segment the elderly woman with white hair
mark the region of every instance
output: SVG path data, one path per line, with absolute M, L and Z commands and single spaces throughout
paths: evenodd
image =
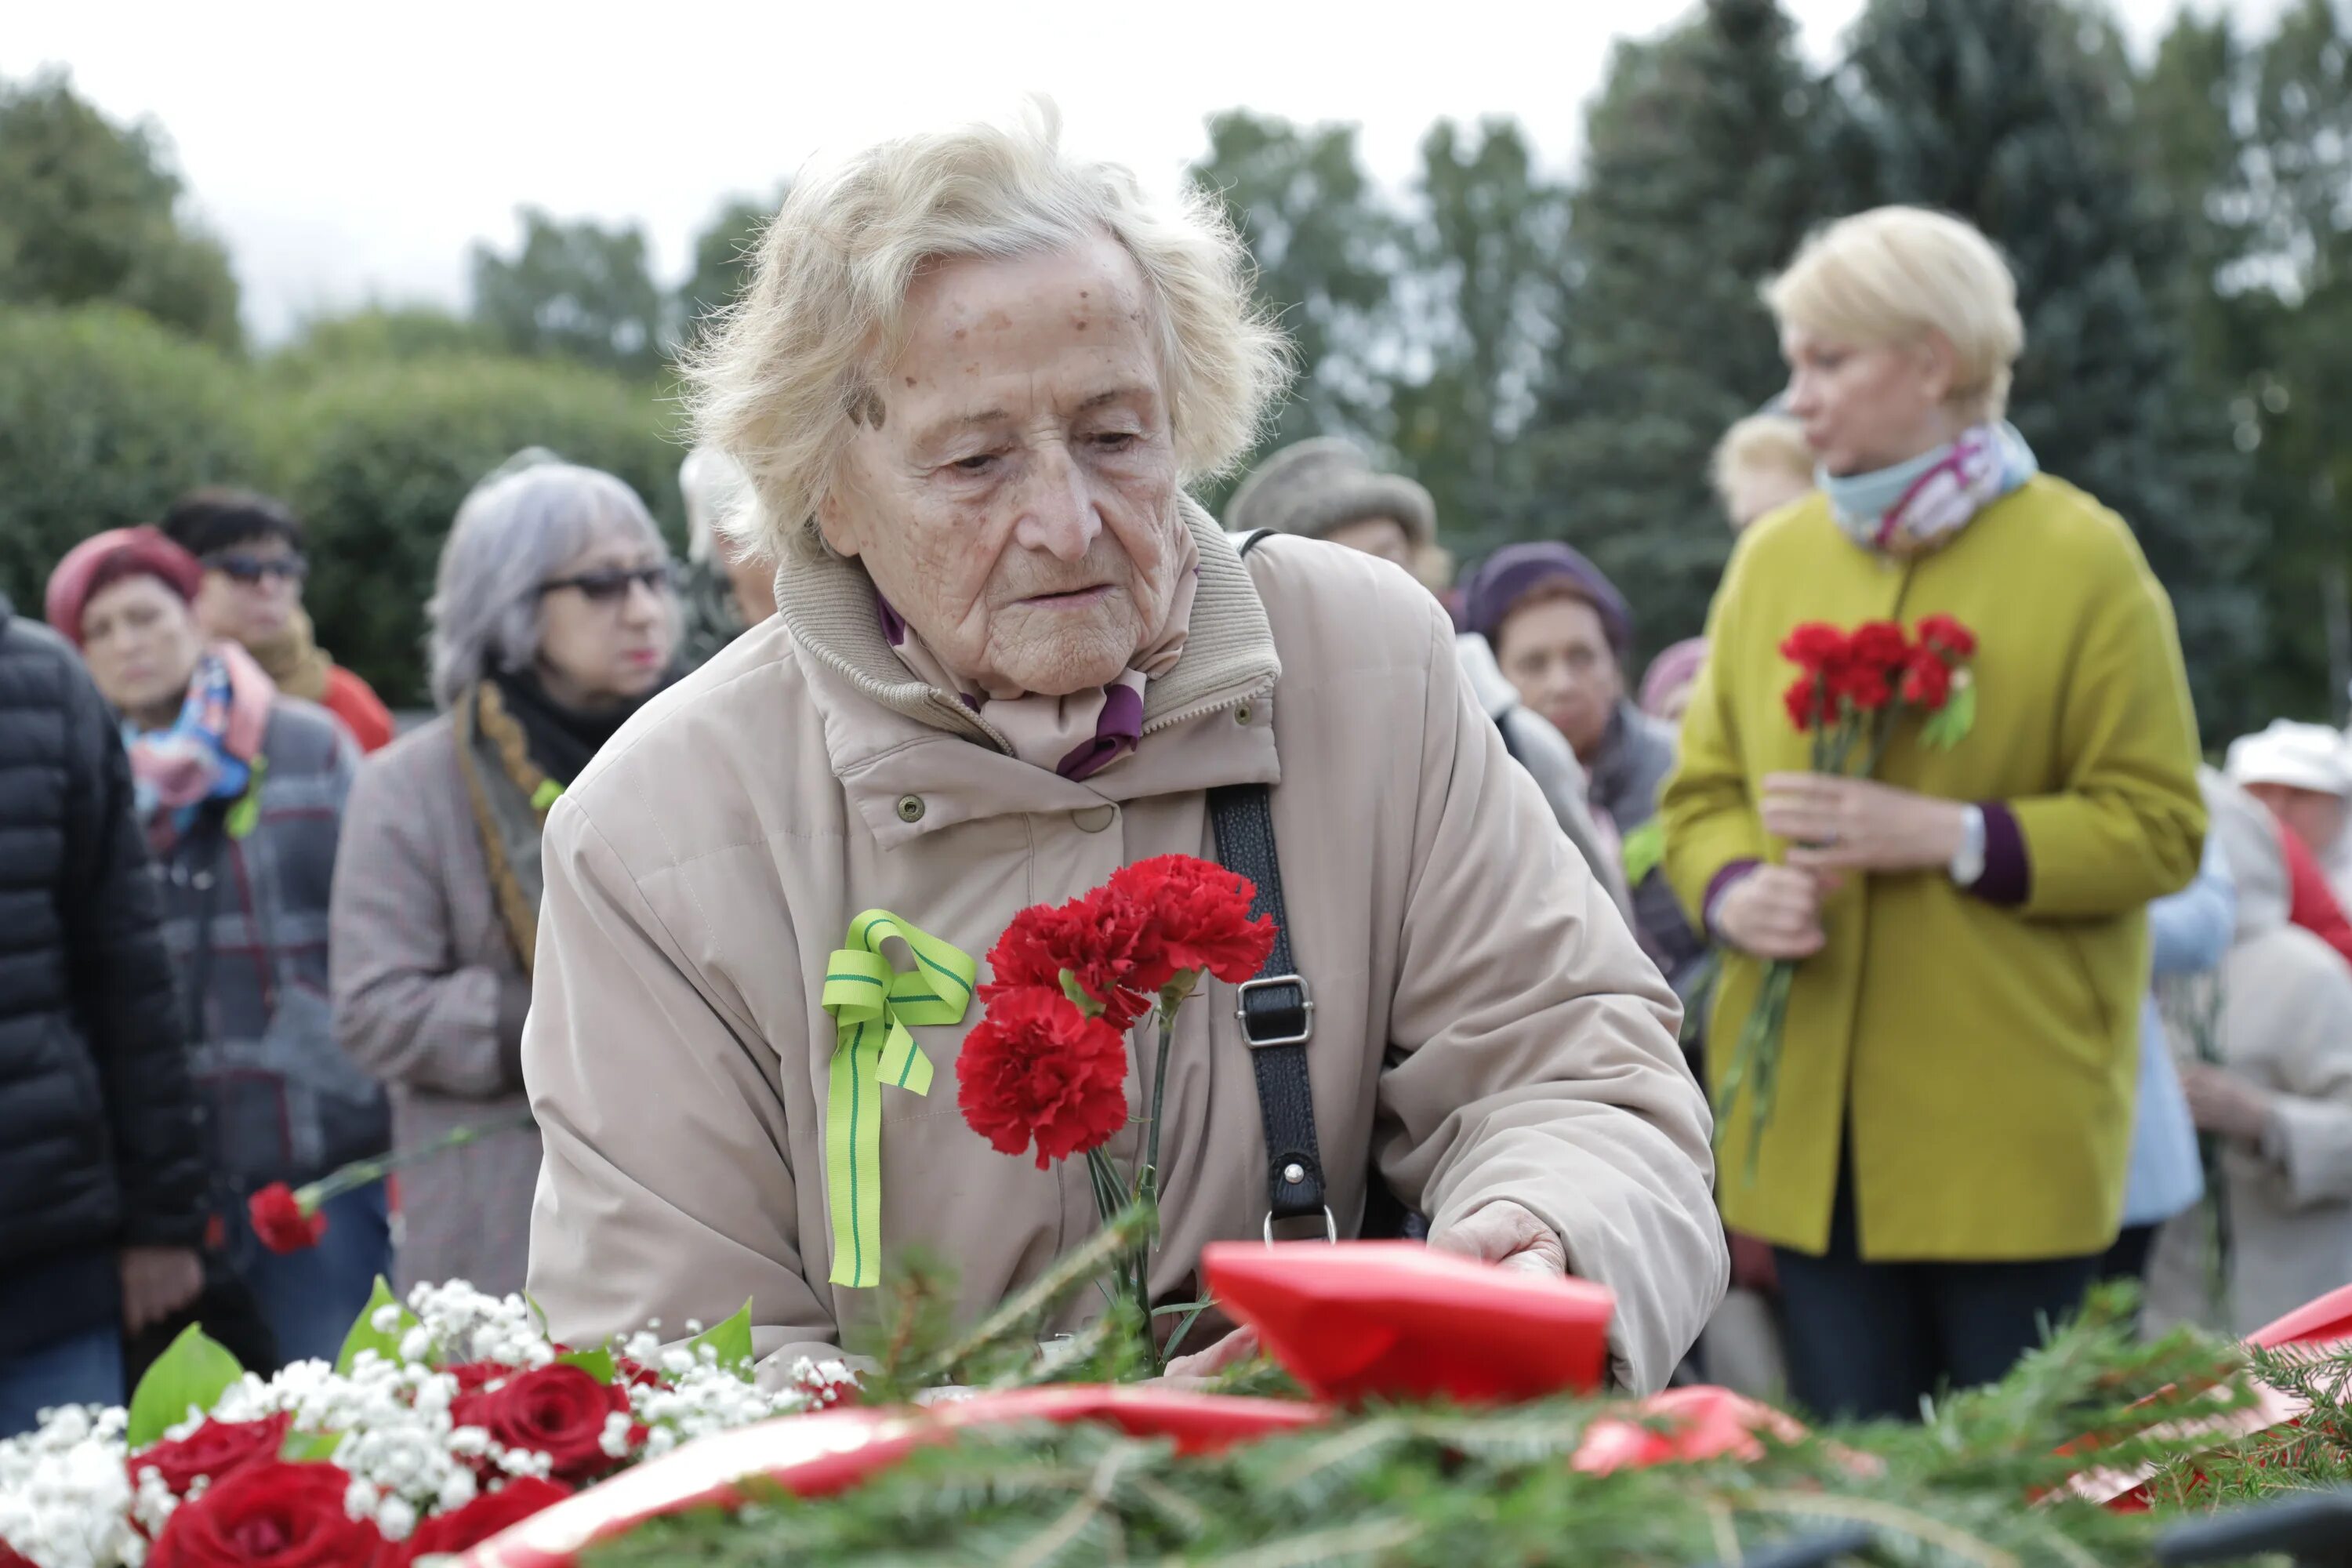
M 1907 1417 L 1940 1385 L 1992 1382 L 2076 1302 L 2119 1230 L 2139 1057 L 2138 1003 L 2149 978 L 2148 903 L 2187 885 L 2198 870 L 2206 816 L 2196 781 L 2197 737 L 2171 612 L 2124 521 L 2074 487 L 2045 474 L 2002 412 L 2022 334 L 2011 273 L 1986 237 L 1957 218 L 1886 207 L 1831 225 L 1768 289 L 1791 375 L 1786 405 L 1819 460 L 1820 493 L 1772 513 L 1742 533 L 1709 618 L 1709 655 L 1683 721 L 1681 762 L 1663 805 L 1667 869 L 1687 908 L 1729 948 L 1709 1037 L 1737 1038 L 1770 960 L 1801 961 L 1789 1002 L 1776 1106 L 1751 1149 L 1748 1090 L 1727 1107 L 1721 1201 L 1727 1224 L 1775 1244 L 1795 1394 L 1822 1414 Z M 1916 622 L 1938 614 L 1974 631 L 1975 725 L 1948 749 L 1922 743 L 1916 712 L 1887 738 L 1874 781 L 1818 773 L 1783 701 L 1795 671 L 1780 648 L 1800 623 Z
M 677 624 L 667 548 L 640 498 L 614 475 L 551 459 L 507 465 L 465 500 L 443 551 L 430 615 L 431 687 L 442 714 L 369 761 L 351 792 L 331 901 L 332 980 L 336 1034 L 346 1050 L 392 1087 L 397 1142 L 413 1147 L 459 1128 L 517 1122 L 526 1111 L 520 1059 L 540 900 L 541 830 L 551 808 L 612 733 L 668 678 Z M 521 1289 L 530 1197 L 541 1158 L 536 1131 L 512 1126 L 403 1173 L 404 1232 L 397 1266 L 404 1284 L 458 1278 L 496 1293 Z
M 779 614 L 640 713 L 550 817 L 540 965 L 523 1063 L 547 1150 L 532 1229 L 530 1287 L 558 1336 L 583 1343 L 646 1322 L 723 1318 L 748 1298 L 766 1364 L 825 1353 L 879 1315 L 870 1267 L 836 1237 L 875 1235 L 882 1263 L 919 1247 L 953 1264 L 966 1320 L 1032 1280 L 1096 1226 L 1084 1161 L 1042 1169 L 997 1152 L 961 1121 L 948 1082 L 979 1010 L 916 1031 L 940 1078 L 929 1092 L 883 1085 L 871 1168 L 827 1132 L 836 1030 L 821 995 L 860 911 L 885 910 L 977 960 L 1024 906 L 1080 895 L 1124 865 L 1165 853 L 1280 862 L 1294 974 L 1241 1002 L 1222 982 L 1181 1013 L 1166 1075 L 1162 1210 L 1150 1293 L 1181 1300 L 1210 1240 L 1359 1231 L 1373 1188 L 1427 1218 L 1433 1244 L 1538 1273 L 1591 1277 L 1616 1292 L 1615 1373 L 1637 1388 L 1662 1384 L 1722 1291 L 1727 1260 L 1710 1198 L 1706 1105 L 1675 1052 L 1676 1004 L 1463 685 L 1443 609 L 1408 577 L 1333 545 L 1276 536 L 1244 556 L 1182 489 L 1242 454 L 1281 374 L 1280 341 L 1250 310 L 1240 243 L 1198 200 L 1153 205 L 1125 171 L 1061 152 L 1050 126 L 921 133 L 797 182 L 763 242 L 745 301 L 693 369 L 702 431 L 751 473 L 782 574 Z M 1129 1040 L 1128 1103 L 1159 1067 L 1140 1031 Z M 1244 1348 L 1234 1338 L 1177 1363 L 1199 1373 Z M 828 1175 L 828 1155 L 879 1179 L 856 1191 Z M 1137 1153 L 1131 1123 L 1108 1147 L 1123 1163 Z M 1057 1326 L 1101 1310 L 1087 1292 Z

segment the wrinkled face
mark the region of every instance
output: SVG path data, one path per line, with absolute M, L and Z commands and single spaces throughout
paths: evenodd
M 110 584 L 89 598 L 83 612 L 83 654 L 100 691 L 118 711 L 151 727 L 165 723 L 183 700 L 206 641 L 189 604 L 156 577 L 138 574 Z
M 1815 485 L 1811 474 L 1800 474 L 1778 464 L 1745 463 L 1732 467 L 1724 478 L 1727 517 L 1734 532 L 1739 532 L 1765 515 L 1806 495 Z
M 1409 568 L 1412 560 L 1410 536 L 1403 523 L 1392 518 L 1381 517 L 1356 521 L 1335 527 L 1323 535 L 1327 541 Z
M 1111 682 L 1167 619 L 1181 527 L 1177 470 L 1150 307 L 1134 261 L 1107 237 L 1066 251 L 1005 260 L 961 258 L 922 274 L 908 291 L 907 346 L 872 389 L 818 521 L 834 550 L 861 560 L 878 589 L 951 672 L 992 692 L 1069 693 Z
M 1559 728 L 1581 759 L 1591 756 L 1605 737 L 1611 716 L 1624 693 L 1623 675 L 1599 613 L 1580 597 L 1546 599 L 1513 611 L 1499 626 L 1496 654 L 1500 666 L 1526 705 Z
M 283 635 L 300 601 L 304 563 L 284 539 L 267 537 L 245 541 L 207 555 L 194 608 L 198 622 L 209 635 L 247 644 L 267 643 Z
M 1830 475 L 1843 476 L 1865 473 L 1904 462 L 1956 437 L 1962 423 L 1945 405 L 1952 387 L 1952 358 L 1948 345 L 1933 334 L 1914 343 L 1866 345 L 1840 342 L 1791 323 L 1782 330 L 1782 353 L 1790 373 L 1785 411 L 1802 423 L 1805 439 Z
M 2248 793 L 2266 805 L 2284 826 L 2295 835 L 2315 856 L 2324 858 L 2335 850 L 2344 837 L 2352 808 L 2343 797 L 2323 792 L 2274 784 L 2252 784 L 2245 786 Z
M 606 536 L 582 552 L 543 587 L 540 606 L 539 672 L 551 696 L 571 707 L 593 712 L 646 694 L 663 679 L 675 647 L 677 617 L 667 579 L 668 562 L 664 551 L 630 536 Z

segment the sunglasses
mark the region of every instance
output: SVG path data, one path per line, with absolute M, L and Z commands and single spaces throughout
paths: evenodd
M 613 605 L 625 599 L 632 586 L 639 584 L 658 595 L 674 586 L 675 567 L 667 561 L 640 568 L 609 567 L 541 584 L 537 591 L 541 595 L 566 589 L 577 590 L 593 605 Z
M 238 552 L 226 552 L 205 556 L 203 563 L 206 568 L 221 572 L 241 584 L 256 585 L 271 577 L 282 578 L 292 583 L 300 583 L 308 577 L 307 559 L 299 552 L 265 556 Z

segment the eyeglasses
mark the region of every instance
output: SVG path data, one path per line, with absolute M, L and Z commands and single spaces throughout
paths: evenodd
M 541 596 L 564 589 L 575 589 L 593 604 L 607 605 L 624 601 L 632 586 L 639 584 L 658 595 L 674 586 L 675 570 L 673 563 L 666 561 L 640 568 L 609 567 L 541 584 L 537 591 Z
M 290 552 L 285 554 L 265 556 L 241 552 L 224 552 L 205 556 L 202 563 L 206 568 L 220 571 L 242 585 L 257 585 L 273 575 L 299 584 L 308 577 L 308 563 L 302 553 Z

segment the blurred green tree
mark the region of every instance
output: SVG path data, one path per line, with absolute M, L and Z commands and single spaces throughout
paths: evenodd
M 1442 120 L 1422 142 L 1421 215 L 1407 252 L 1415 343 L 1409 371 L 1391 378 L 1390 437 L 1402 461 L 1434 495 L 1442 531 L 1455 548 L 1475 550 L 1497 542 L 1525 506 L 1527 476 L 1514 456 L 1517 438 L 1534 413 L 1535 389 L 1562 304 L 1567 223 L 1565 190 L 1544 177 L 1520 129 L 1512 120 L 1488 119 L 1474 133 Z
M 1257 265 L 1256 290 L 1291 338 L 1300 375 L 1292 396 L 1279 410 L 1256 455 L 1310 435 L 1339 432 L 1377 437 L 1384 415 L 1383 352 L 1396 342 L 1394 283 L 1404 261 L 1402 226 L 1366 175 L 1358 155 L 1355 126 L 1330 124 L 1302 127 L 1281 119 L 1234 109 L 1209 119 L 1210 151 L 1188 171 L 1192 184 L 1217 200 L 1247 243 Z M 1231 492 L 1233 478 L 1203 492 L 1213 510 Z
M 788 188 L 780 186 L 774 196 L 765 203 L 740 196 L 727 201 L 696 239 L 694 269 L 678 291 L 677 304 L 684 338 L 689 342 L 705 317 L 731 306 L 750 282 L 752 258 L 767 225 L 782 205 Z
M 484 243 L 474 246 L 471 262 L 474 317 L 508 352 L 530 356 L 560 356 L 632 374 L 649 375 L 660 365 L 667 345 L 665 301 L 651 276 L 645 231 L 635 223 L 607 226 L 587 219 L 566 223 L 534 206 L 519 209 L 524 238 L 513 256 L 503 256 Z
M 1732 540 L 1707 486 L 1707 459 L 1726 427 L 1778 393 L 1784 381 L 1772 324 L 1756 292 L 1822 216 L 1823 92 L 1797 55 L 1794 24 L 1773 0 L 1709 0 L 1689 22 L 1656 40 L 1621 43 L 1588 120 L 1584 173 L 1570 201 L 1569 273 L 1527 452 L 1532 476 L 1508 524 L 1515 536 L 1563 538 L 1593 556 L 1639 610 L 1643 645 L 1652 649 L 1700 629 Z
M 221 242 L 200 230 L 182 211 L 183 185 L 161 132 L 150 125 L 119 128 L 75 92 L 66 74 L 53 70 L 20 85 L 0 80 L 0 303 L 71 305 L 108 300 L 132 307 L 175 329 L 226 349 L 240 342 L 237 286 Z
M 2180 16 L 2136 87 L 2141 147 L 2185 238 L 2167 314 L 2188 344 L 2198 397 L 2226 413 L 2238 448 L 2251 456 L 2246 506 L 2268 529 L 2253 577 L 2263 605 L 2263 642 L 2249 700 L 2250 715 L 2341 719 L 2352 663 L 2352 457 L 2331 414 L 2352 396 L 2352 216 L 2344 200 L 2352 184 L 2352 36 L 2326 0 L 2305 0 L 2281 12 L 2269 38 L 2240 37 L 2229 16 Z
M 2079 485 L 2128 521 L 2174 602 L 2199 710 L 2209 736 L 2230 733 L 2247 720 L 2248 679 L 2262 640 L 2262 605 L 2250 583 L 2262 536 L 2242 508 L 2227 411 L 2197 398 L 2187 375 L 2187 343 L 2162 307 L 2181 260 L 2181 230 L 2157 184 L 2135 158 L 2129 78 L 2118 74 L 2114 30 L 2102 16 L 2057 0 L 1973 0 L 1964 6 L 1872 0 L 1853 32 L 1842 81 L 1850 112 L 1840 131 L 1855 206 L 1903 201 L 1950 211 L 1972 221 L 2001 247 L 2017 275 L 2028 342 L 2017 373 L 2011 414 L 2049 470 Z

